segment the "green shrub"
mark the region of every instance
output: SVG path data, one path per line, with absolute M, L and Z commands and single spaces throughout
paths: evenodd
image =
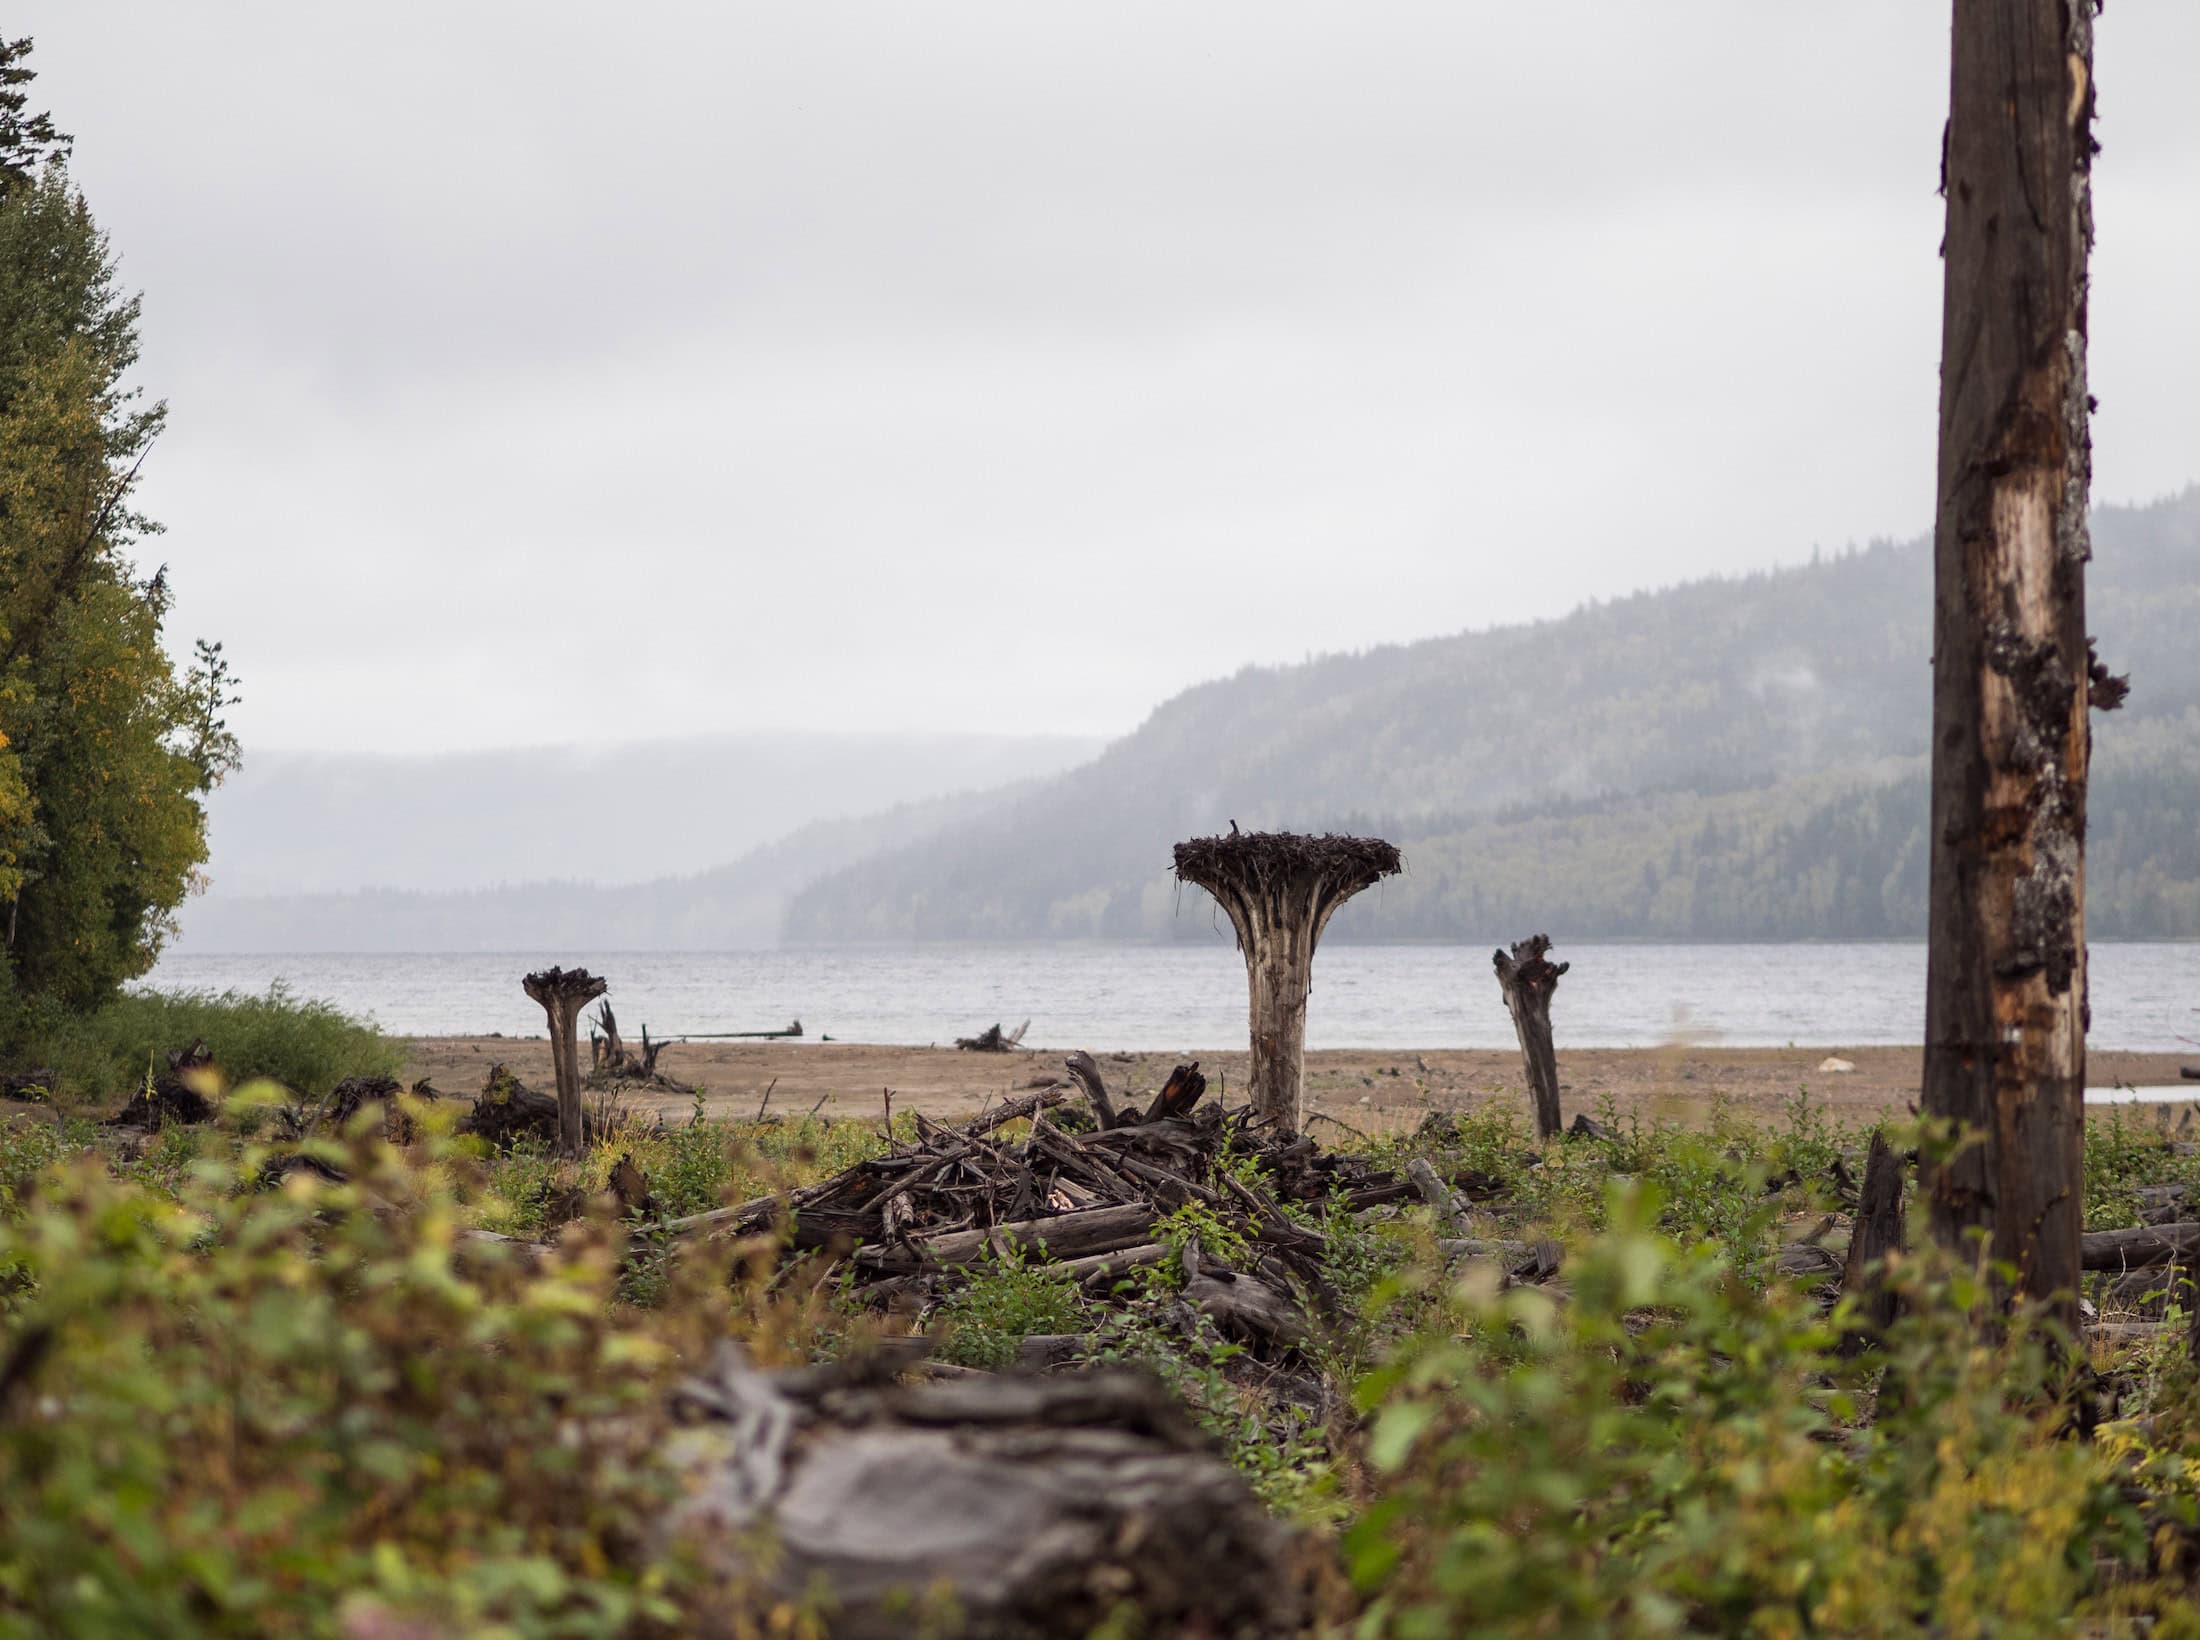
M 2062 1633 L 2101 1596 L 2103 1571 L 2140 1569 L 2140 1545 L 2106 1453 L 2060 1435 L 2065 1419 L 2039 1337 L 2023 1327 L 1989 1344 L 1972 1313 L 1984 1290 L 1979 1277 L 1921 1257 L 1906 1267 L 1907 1313 L 1890 1338 L 1884 1365 L 1902 1390 L 1861 1420 L 1869 1373 L 1837 1359 L 1838 1322 L 1780 1283 L 1754 1290 L 1712 1242 L 1685 1248 L 1658 1233 L 1654 1190 L 1613 1201 L 1610 1233 L 1569 1256 L 1570 1302 L 1533 1289 L 1448 1288 L 1443 1313 L 1362 1384 L 1376 1497 L 1343 1536 L 1351 1575 L 1367 1601 L 1359 1633 L 1394 1636 L 1704 1633 L 2020 1635 Z
M 42 1039 L 17 1050 L 20 1058 L 55 1065 L 68 1089 L 95 1099 L 109 1099 L 141 1085 L 149 1065 L 164 1067 L 166 1054 L 203 1040 L 231 1085 L 265 1077 L 317 1098 L 347 1076 L 372 1074 L 394 1076 L 404 1068 L 403 1045 L 324 1002 L 300 999 L 278 983 L 265 994 L 131 991 L 121 995 L 92 1014 L 50 1026 Z
M 1022 1339 L 1030 1336 L 1080 1333 L 1086 1321 L 1085 1305 L 1075 1285 L 1043 1264 L 1014 1256 L 989 1258 L 972 1268 L 963 1283 L 941 1303 L 940 1316 L 947 1326 L 947 1338 L 939 1357 L 951 1363 L 992 1370 L 1015 1364 Z
M 623 1634 L 643 1617 L 673 1618 L 671 1570 L 644 1566 L 637 1548 L 668 1484 L 653 1463 L 673 1350 L 665 1336 L 622 1322 L 611 1299 L 618 1255 L 609 1226 L 571 1230 L 539 1271 L 478 1248 L 461 1257 L 454 1201 L 382 1142 L 355 1141 L 345 1158 L 357 1185 L 335 1186 L 298 1172 L 278 1191 L 242 1189 L 260 1154 L 195 1166 L 173 1200 L 85 1155 L 46 1174 L 34 1210 L 0 1224 L 0 1265 L 13 1269 L 0 1378 L 0 1635 L 395 1633 Z M 369 1199 L 406 1204 L 406 1212 L 366 1211 Z

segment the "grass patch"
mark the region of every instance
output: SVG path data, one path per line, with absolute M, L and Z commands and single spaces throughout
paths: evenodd
M 1609 1135 L 1531 1148 L 1513 1113 L 1484 1113 L 1369 1148 L 1475 1181 L 1474 1235 L 1564 1241 L 1563 1290 L 1511 1286 L 1488 1257 L 1447 1265 L 1418 1203 L 1358 1220 L 1286 1208 L 1328 1239 L 1306 1350 L 1291 1367 L 1224 1337 L 1186 1301 L 1174 1260 L 1088 1296 L 1035 1256 L 996 1257 L 964 1272 L 920 1321 L 946 1333 L 939 1359 L 985 1370 L 1012 1367 L 1026 1335 L 1083 1334 L 1086 1360 L 1142 1364 L 1160 1374 L 1270 1507 L 1306 1525 L 1331 1556 L 1333 1603 L 1316 1636 L 1582 1633 L 2099 1634 L 2144 1615 L 2158 1634 L 2200 1632 L 2184 1573 L 2200 1510 L 2200 1382 L 2179 1346 L 2125 1355 L 2095 1439 L 2072 1433 L 2081 1385 L 2033 1328 L 1979 1329 L 1980 1273 L 1920 1246 L 1903 1267 L 1904 1317 L 1877 1355 L 1840 1355 L 1841 1320 L 1764 1256 L 1824 1214 L 1834 1160 L 1858 1172 L 1860 1139 L 1799 1099 L 1782 1121 L 1604 1122 Z M 664 1387 L 729 1336 L 769 1363 L 827 1360 L 913 1319 L 867 1306 L 821 1258 L 783 1263 L 770 1236 L 735 1245 L 630 1236 L 597 1212 L 563 1228 L 540 1268 L 460 1258 L 453 1227 L 468 1222 L 539 1237 L 631 1155 L 667 1218 L 806 1184 L 886 1148 L 876 1121 L 623 1121 L 579 1164 L 451 1139 L 452 1105 L 417 1108 L 422 1135 L 400 1148 L 365 1130 L 325 1141 L 356 1182 L 252 1187 L 262 1148 L 234 1121 L 164 1132 L 116 1157 L 89 1122 L 42 1111 L 0 1123 L 0 1361 L 32 1361 L 0 1430 L 0 1634 L 415 1632 L 406 1623 L 528 1635 L 695 1632 L 710 1595 L 638 1549 L 663 1502 Z M 2087 1190 L 2097 1217 L 2126 1214 L 2140 1186 L 2185 1179 L 2191 1167 L 2149 1126 L 2106 1119 L 2087 1131 Z M 1157 1239 L 1244 1265 L 1257 1253 L 1198 1205 L 1166 1216 Z
M 396 1075 L 404 1068 L 402 1044 L 328 1003 L 299 998 L 279 983 L 264 994 L 128 991 L 90 1015 L 54 1026 L 17 1054 L 19 1061 L 57 1069 L 65 1092 L 98 1102 L 118 1098 L 141 1086 L 149 1070 L 164 1070 L 166 1054 L 203 1040 L 231 1084 L 267 1077 L 315 1099 L 349 1075 Z

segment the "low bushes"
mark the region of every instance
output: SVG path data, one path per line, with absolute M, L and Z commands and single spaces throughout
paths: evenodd
M 265 994 L 133 991 L 124 993 L 88 1016 L 31 1028 L 11 1053 L 19 1069 L 50 1068 L 59 1072 L 64 1091 L 94 1100 L 116 1099 L 142 1086 L 149 1073 L 165 1070 L 166 1054 L 204 1041 L 224 1075 L 234 1084 L 265 1077 L 317 1098 L 348 1075 L 396 1075 L 405 1064 L 402 1044 L 325 1003 L 298 998 L 278 983 Z

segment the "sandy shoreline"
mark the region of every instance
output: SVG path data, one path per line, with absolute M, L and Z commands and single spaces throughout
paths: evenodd
M 896 1106 L 942 1115 L 970 1112 L 1060 1068 L 1060 1054 L 1049 1050 L 977 1055 L 943 1048 L 775 1041 L 677 1043 L 665 1049 L 660 1068 L 703 1089 L 711 1116 L 754 1115 L 769 1085 L 773 1111 L 869 1117 L 882 1109 L 882 1089 L 892 1087 Z M 1560 1049 L 1565 1108 L 1593 1111 L 1607 1096 L 1620 1111 L 1698 1120 L 1720 1096 L 1759 1118 L 1775 1117 L 1800 1087 L 1840 1118 L 1858 1120 L 1902 1110 L 1917 1098 L 1921 1051 L 1918 1047 Z M 1363 1129 L 1411 1126 L 1429 1110 L 1470 1108 L 1492 1100 L 1527 1108 L 1519 1058 L 1512 1051 L 1335 1049 L 1307 1053 L 1310 1108 Z M 527 1083 L 548 1088 L 552 1074 L 547 1040 L 491 1036 L 412 1038 L 408 1078 L 427 1077 L 448 1094 L 474 1093 L 491 1065 L 502 1060 Z M 2088 1057 L 2093 1085 L 2175 1083 L 2181 1055 L 2098 1051 Z M 1175 1056 L 1156 1053 L 1098 1054 L 1111 1087 L 1142 1094 L 1160 1086 Z M 1239 1050 L 1198 1056 L 1211 1085 L 1244 1086 L 1247 1055 Z M 688 1109 L 687 1099 L 653 1094 L 632 1102 L 669 1111 Z M 1819 1071 L 1828 1056 L 1851 1061 L 1850 1073 Z

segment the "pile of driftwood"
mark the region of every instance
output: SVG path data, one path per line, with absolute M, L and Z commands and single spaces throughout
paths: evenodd
M 651 1041 L 646 1023 L 642 1027 L 639 1050 L 624 1041 L 609 1000 L 600 1000 L 590 1031 L 591 1068 L 586 1081 L 596 1087 L 640 1082 L 683 1094 L 694 1092 L 693 1087 L 659 1070 L 657 1060 L 668 1043 L 663 1040 Z
M 1412 1199 L 1415 1185 L 1356 1156 L 1328 1153 L 1307 1136 L 1280 1133 L 1255 1121 L 1249 1106 L 1229 1109 L 1204 1098 L 1207 1084 L 1196 1063 L 1180 1065 L 1143 1109 L 1118 1103 L 1089 1054 L 1068 1059 L 1066 1078 L 954 1125 L 916 1116 L 916 1139 L 805 1188 L 667 1222 L 659 1230 L 674 1237 L 749 1234 L 790 1222 L 793 1248 L 842 1253 L 856 1292 L 877 1303 L 919 1308 L 988 1259 L 1045 1258 L 1066 1279 L 1103 1294 L 1123 1277 L 1173 1258 L 1183 1262 L 1189 1300 L 1228 1336 L 1264 1346 L 1286 1348 L 1307 1336 L 1307 1296 L 1318 1293 L 1327 1240 L 1283 1204 L 1349 1212 Z M 1195 1203 L 1248 1255 L 1227 1263 L 1214 1249 L 1161 1238 L 1161 1220 Z M 1029 1130 L 1011 1140 L 1000 1130 L 1027 1118 Z
M 1031 1021 L 1027 1019 L 1012 1031 L 1006 1033 L 998 1022 L 973 1036 L 956 1038 L 954 1046 L 959 1050 L 977 1052 L 1009 1052 L 1019 1047 Z

